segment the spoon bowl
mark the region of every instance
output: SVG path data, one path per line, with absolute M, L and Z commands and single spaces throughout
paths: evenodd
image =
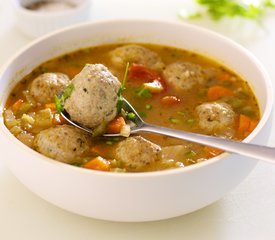
M 247 143 L 232 140 L 213 136 L 200 134 L 179 130 L 173 129 L 152 124 L 150 124 L 142 120 L 142 119 L 132 105 L 123 97 L 123 104 L 122 108 L 127 112 L 131 112 L 135 114 L 135 124 L 131 128 L 131 134 L 142 132 L 148 132 L 167 136 L 189 141 L 213 147 L 227 151 L 233 153 L 235 153 L 254 158 L 270 162 L 275 163 L 275 148 Z M 82 126 L 75 122 L 71 120 L 68 114 L 64 112 L 61 112 L 62 116 L 72 125 L 81 129 L 91 134 L 95 133 L 92 129 Z M 104 133 L 103 136 L 106 137 L 117 137 L 122 135 L 118 134 L 114 134 Z

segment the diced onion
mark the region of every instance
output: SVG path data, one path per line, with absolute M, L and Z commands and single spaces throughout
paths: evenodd
M 23 91 L 24 96 L 25 96 L 28 103 L 30 103 L 34 108 L 36 105 L 36 101 L 35 100 L 28 90 L 24 90 L 26 91 Z
M 11 128 L 15 126 L 19 125 L 20 122 L 16 119 L 11 109 L 8 109 L 4 111 L 4 117 L 6 126 L 10 129 Z
M 48 108 L 41 110 L 37 112 L 34 119 L 35 119 L 35 124 L 34 122 L 35 127 L 47 128 L 52 126 L 52 123 L 53 115 L 50 109 Z
M 10 130 L 11 133 L 16 136 L 22 132 L 23 131 L 21 127 L 19 126 L 13 126 Z
M 25 123 L 23 124 L 29 124 L 33 125 L 35 122 L 34 118 L 27 114 L 23 114 L 21 118 L 21 124 Z
M 120 132 L 120 135 L 125 137 L 129 137 L 131 132 L 131 130 L 130 125 L 127 124 L 123 126 Z

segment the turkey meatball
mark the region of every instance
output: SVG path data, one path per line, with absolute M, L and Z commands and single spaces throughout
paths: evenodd
M 38 102 L 42 104 L 53 102 L 56 95 L 58 95 L 70 82 L 70 80 L 68 76 L 64 74 L 60 73 L 45 73 L 40 75 L 36 78 L 34 80 L 31 84 L 29 88 L 30 93 L 33 98 Z
M 102 122 L 106 122 L 110 121 L 117 115 L 117 111 L 118 91 L 121 85 L 119 81 L 104 65 L 100 64 L 87 64 L 79 74 L 75 76 L 72 82 L 74 89 L 71 94 L 66 100 L 63 106 L 70 116 L 71 120 L 75 121 L 82 125 L 93 129 L 100 125 Z
M 198 84 L 202 84 L 204 81 L 204 77 L 202 68 L 199 65 L 187 62 L 175 62 L 167 66 L 163 73 L 166 80 L 168 84 L 177 90 L 186 90 L 191 89 L 194 85 Z
M 158 54 L 145 47 L 137 45 L 126 45 L 117 48 L 112 51 L 111 50 L 110 56 L 111 54 L 111 60 L 114 65 L 121 68 L 126 66 L 127 62 L 141 64 L 149 68 L 156 70 L 161 70 L 164 66 L 164 65 Z
M 44 155 L 59 161 L 62 162 L 71 164 L 74 163 L 81 163 L 84 155 L 88 150 L 91 145 L 91 140 L 89 135 L 83 131 L 72 126 L 68 125 L 62 125 L 54 127 L 42 131 L 35 136 L 34 143 L 34 149 Z
M 129 137 L 119 143 L 117 148 L 116 151 L 116 158 L 121 161 L 122 161 L 126 168 L 134 170 L 137 170 L 153 162 L 158 161 L 161 159 L 161 147 L 147 140 L 140 136 L 135 136 L 133 137 Z
M 206 133 L 210 134 L 216 132 L 216 135 L 226 136 L 229 137 L 233 135 L 232 131 L 235 123 L 235 113 L 232 109 L 231 106 L 226 103 L 223 103 L 213 102 L 211 103 L 204 103 L 198 106 L 197 106 L 195 110 L 198 116 L 198 121 L 200 128 L 204 130 Z

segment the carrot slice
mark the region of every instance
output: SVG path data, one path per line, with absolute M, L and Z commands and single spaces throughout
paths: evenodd
M 223 97 L 230 96 L 234 95 L 232 94 L 234 93 L 230 90 L 224 87 L 220 86 L 214 86 L 209 88 L 207 93 L 207 97 L 209 101 L 214 101 L 219 99 Z
M 251 132 L 255 129 L 258 123 L 258 121 L 255 121 L 251 120 L 250 125 L 248 131 Z
M 241 114 L 239 117 L 239 122 L 238 131 L 243 133 L 249 129 L 251 120 L 250 119 L 250 118 L 245 115 Z
M 23 104 L 24 102 L 24 100 L 20 99 L 19 99 L 11 106 L 13 107 L 11 107 L 13 112 L 16 113 L 17 113 Z
M 209 159 L 210 158 L 211 158 L 216 156 L 224 152 L 223 150 L 208 146 L 206 146 L 204 147 L 204 151 Z
M 86 168 L 95 170 L 104 171 L 110 171 L 111 167 L 110 165 L 111 165 L 109 161 L 99 156 L 89 161 L 85 164 L 84 165 L 83 167 Z
M 101 156 L 105 154 L 105 152 L 103 148 L 99 145 L 96 145 L 90 148 L 90 152 L 91 152 L 97 155 L 101 155 Z
M 175 96 L 166 96 L 161 99 L 161 103 L 164 105 L 172 105 L 177 104 L 181 102 L 181 99 Z
M 239 119 L 238 132 L 244 135 L 245 136 L 246 136 L 254 130 L 258 123 L 257 121 L 253 120 L 247 116 L 242 114 L 239 117 Z
M 218 80 L 223 81 L 229 80 L 231 76 L 228 72 L 221 72 L 217 77 Z
M 107 133 L 120 133 L 121 130 L 124 125 L 126 125 L 125 121 L 123 117 L 119 116 L 120 117 L 117 117 L 108 123 L 107 128 Z

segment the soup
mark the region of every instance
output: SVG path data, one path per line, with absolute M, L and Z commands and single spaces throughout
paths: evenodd
M 221 150 L 185 141 L 154 134 L 141 134 L 137 136 L 129 136 L 129 126 L 135 124 L 135 115 L 118 108 L 119 97 L 120 93 L 131 103 L 143 119 L 147 122 L 175 129 L 211 135 L 238 140 L 244 139 L 256 126 L 260 117 L 258 104 L 253 93 L 245 80 L 227 68 L 209 59 L 195 53 L 172 47 L 147 44 L 110 44 L 79 50 L 48 61 L 40 65 L 18 83 L 12 91 L 5 106 L 4 117 L 6 126 L 22 142 L 37 151 L 56 160 L 81 167 L 105 171 L 134 172 L 154 171 L 191 165 L 208 159 L 222 153 Z M 94 128 L 95 132 L 99 132 L 98 136 L 94 137 L 83 132 L 68 124 L 60 114 L 60 97 L 55 97 L 62 92 L 67 94 L 62 104 L 73 120 L 82 124 Z M 122 137 L 108 138 L 99 136 L 106 131 L 112 133 L 121 133 Z M 129 69 L 124 70 L 129 62 Z

